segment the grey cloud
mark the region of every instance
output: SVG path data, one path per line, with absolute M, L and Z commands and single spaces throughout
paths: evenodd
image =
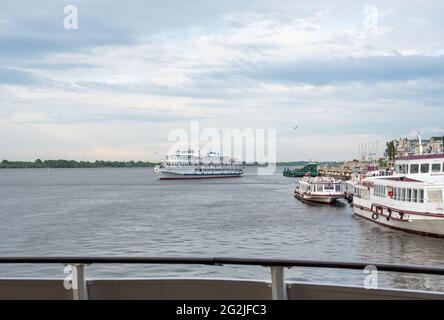
M 350 57 L 341 59 L 296 61 L 287 63 L 261 63 L 253 64 L 249 63 L 237 64 L 228 69 L 204 75 L 207 77 L 218 79 L 226 79 L 240 77 L 265 81 L 283 83 L 300 83 L 318 85 L 334 84 L 344 82 L 370 82 L 393 81 L 402 81 L 416 79 L 423 79 L 444 78 L 444 56 L 406 56 L 398 55 L 396 56 L 382 56 L 359 58 Z
M 0 84 L 26 85 L 34 85 L 40 83 L 39 79 L 30 73 L 14 69 L 0 67 Z

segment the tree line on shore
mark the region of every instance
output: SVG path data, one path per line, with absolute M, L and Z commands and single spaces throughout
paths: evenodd
M 0 168 L 91 168 L 114 167 L 153 167 L 158 163 L 139 161 L 109 161 L 97 160 L 92 162 L 88 161 L 62 160 L 63 159 L 55 160 L 42 160 L 38 159 L 33 162 L 29 161 L 13 161 L 3 160 L 0 164 Z
M 154 162 L 136 161 L 106 161 L 102 160 L 90 161 L 81 161 L 58 159 L 60 160 L 42 160 L 38 159 L 34 161 L 13 161 L 3 160 L 0 164 L 0 169 L 17 168 L 93 168 L 114 167 L 119 168 L 142 167 L 153 167 L 158 164 Z M 276 163 L 276 166 L 302 166 L 307 164 L 307 161 L 292 161 L 290 162 L 280 162 Z M 257 162 L 248 163 L 244 161 L 242 163 L 243 166 L 266 166 L 269 164 L 267 163 L 260 164 Z M 335 162 L 322 163 L 325 164 L 336 165 L 338 164 Z

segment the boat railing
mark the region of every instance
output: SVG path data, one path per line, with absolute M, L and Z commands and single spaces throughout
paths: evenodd
M 226 257 L 214 258 L 167 257 L 82 257 L 0 257 L 0 264 L 57 264 L 68 265 L 72 267 L 73 294 L 73 298 L 77 300 L 84 300 L 88 299 L 87 286 L 85 275 L 85 267 L 94 264 L 134 264 L 149 265 L 153 264 L 174 265 L 180 264 L 185 265 L 201 265 L 222 266 L 227 265 L 260 266 L 270 268 L 271 274 L 272 299 L 277 300 L 283 300 L 287 299 L 287 295 L 284 269 L 297 267 L 312 268 L 342 269 L 351 270 L 365 270 L 369 265 L 379 271 L 416 274 L 444 275 L 444 268 L 440 267 L 374 263 L 304 260 L 261 259 L 247 258 L 230 258 Z

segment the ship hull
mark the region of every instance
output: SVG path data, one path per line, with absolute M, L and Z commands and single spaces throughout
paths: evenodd
M 394 229 L 412 233 L 436 237 L 444 237 L 444 217 L 428 217 L 421 214 L 416 215 L 411 213 L 409 215 L 409 219 L 399 219 L 390 217 L 384 209 L 382 212 L 377 213 L 366 206 L 358 205 L 354 202 L 353 206 L 354 214 L 357 216 L 381 225 Z
M 209 174 L 204 174 L 184 173 L 164 172 L 157 173 L 157 174 L 160 180 L 168 180 L 189 179 L 200 179 L 221 178 L 230 178 L 239 177 L 243 174 L 241 173 L 225 173 L 219 174 L 221 173 Z
M 300 200 L 318 203 L 325 204 L 331 204 L 335 202 L 339 199 L 343 198 L 343 195 L 318 195 L 295 192 L 295 197 L 299 199 Z

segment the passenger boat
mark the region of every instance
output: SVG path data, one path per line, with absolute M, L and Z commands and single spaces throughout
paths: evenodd
M 356 215 L 379 224 L 400 230 L 432 236 L 444 237 L 444 206 L 443 202 L 444 182 L 444 154 L 434 155 L 417 155 L 402 157 L 395 160 L 395 171 L 393 176 L 383 176 L 367 177 L 355 185 L 355 193 L 353 197 L 353 208 Z
M 302 200 L 320 203 L 330 204 L 341 198 L 344 198 L 343 186 L 342 181 L 333 178 L 327 177 L 314 177 L 306 176 L 299 180 L 294 193 L 296 198 Z
M 243 173 L 243 168 L 241 163 L 234 158 L 223 156 L 215 152 L 209 152 L 205 155 L 201 155 L 200 152 L 195 152 L 192 150 L 188 150 L 184 151 L 178 150 L 175 154 L 167 156 L 167 159 L 154 168 L 156 174 L 161 180 L 170 179 L 186 179 L 209 178 L 234 177 L 240 177 Z

